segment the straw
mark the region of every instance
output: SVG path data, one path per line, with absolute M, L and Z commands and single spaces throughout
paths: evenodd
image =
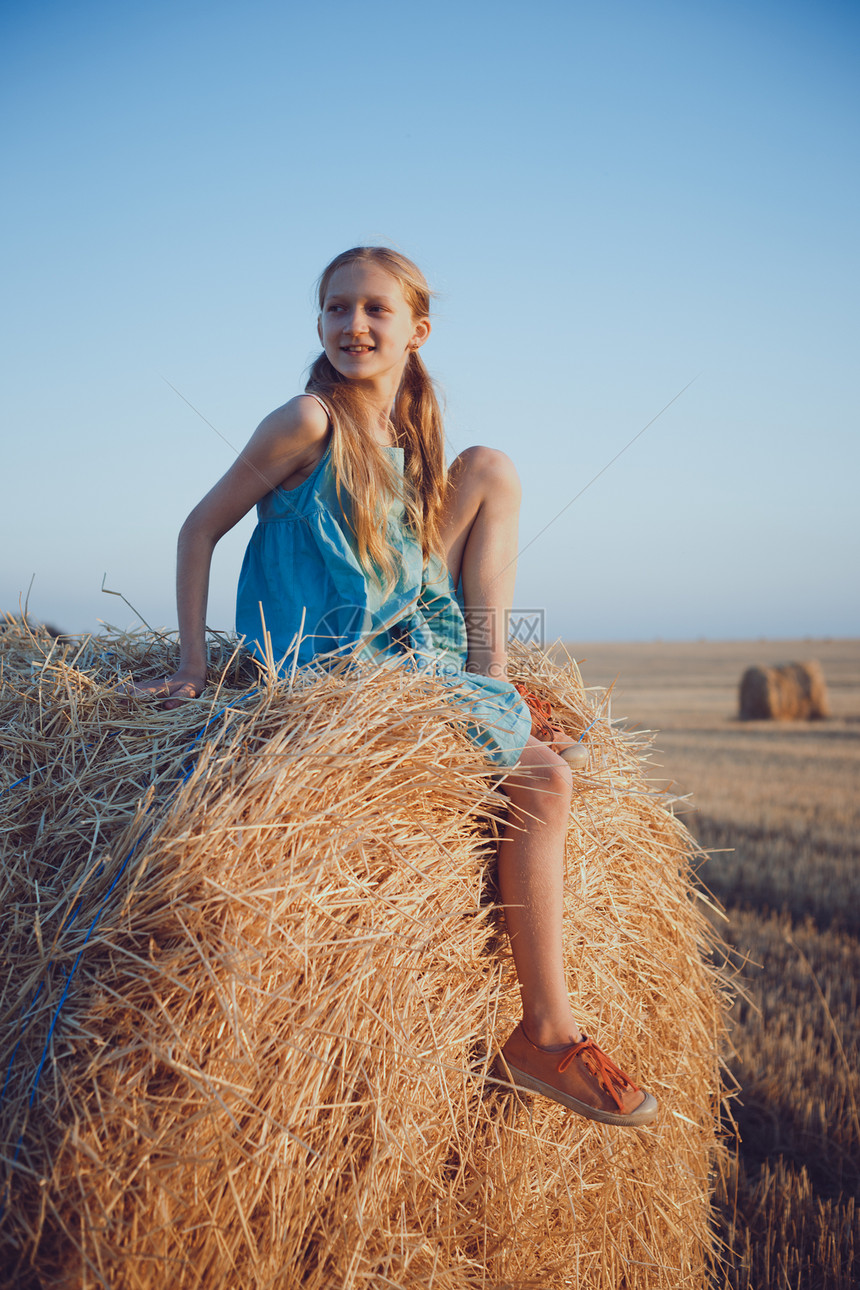
M 218 703 L 203 697 L 170 710 L 124 695 L 123 681 L 172 671 L 171 642 L 152 633 L 110 634 L 60 646 L 15 624 L 0 632 L 2 870 L 0 924 L 6 970 L 0 995 L 1 1263 L 12 1285 L 143 1287 L 524 1287 L 702 1287 L 714 1256 L 709 1178 L 716 1154 L 725 991 L 712 963 L 711 931 L 690 883 L 696 848 L 666 800 L 647 784 L 647 744 L 608 719 L 604 692 L 585 690 L 574 663 L 558 669 L 537 651 L 515 650 L 511 676 L 552 702 L 557 716 L 590 750 L 572 810 L 567 853 L 567 960 L 572 1000 L 581 1025 L 661 1100 L 657 1125 L 638 1131 L 602 1128 L 539 1098 L 524 1103 L 498 1083 L 491 1059 L 518 1018 L 518 992 L 493 879 L 492 855 L 506 800 L 466 736 L 449 687 L 408 670 L 297 672 L 292 685 L 263 675 L 226 640 L 212 645 Z

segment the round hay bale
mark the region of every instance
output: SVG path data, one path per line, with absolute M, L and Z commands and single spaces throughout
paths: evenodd
M 821 667 L 815 659 L 804 662 L 787 663 L 770 666 L 754 666 L 747 669 L 741 678 L 739 698 L 739 715 L 741 720 L 773 719 L 778 720 L 810 720 L 827 718 L 830 714 L 828 695 Z
M 3 836 L 0 921 L 6 976 L 0 1025 L 2 1152 L 1 1262 L 7 1287 L 220 1288 L 553 1287 L 701 1290 L 714 1254 L 710 1194 L 717 1139 L 724 1004 L 708 923 L 690 885 L 693 840 L 643 775 L 645 743 L 611 722 L 605 692 L 586 692 L 574 665 L 560 671 L 537 652 L 516 654 L 512 674 L 552 700 L 571 732 L 587 731 L 589 766 L 578 776 L 567 858 L 567 956 L 576 1015 L 660 1099 L 658 1122 L 638 1132 L 592 1124 L 541 1098 L 523 1102 L 493 1077 L 493 1055 L 519 1016 L 518 990 L 492 882 L 493 837 L 505 803 L 469 741 L 453 725 L 449 692 L 405 670 L 299 677 L 292 687 L 265 675 L 251 684 L 227 658 L 218 692 L 171 711 L 121 699 L 111 685 L 127 674 L 165 673 L 169 642 L 151 635 L 93 639 L 72 649 L 4 634 L 2 642 Z

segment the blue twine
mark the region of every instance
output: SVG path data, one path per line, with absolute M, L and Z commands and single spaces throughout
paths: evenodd
M 87 931 L 80 949 L 70 970 L 61 964 L 61 973 L 66 978 L 63 990 L 54 1012 L 32 1082 L 27 1108 L 31 1110 L 35 1102 L 39 1082 L 48 1057 L 51 1041 L 65 1003 L 68 997 L 75 974 L 81 962 L 87 945 L 100 920 L 112 893 L 136 851 L 152 830 L 151 824 L 133 844 L 113 878 Z M 45 980 L 40 983 L 22 1019 L 22 1030 L 10 1057 L 0 1096 L 0 1104 L 5 1098 L 16 1057 Z M 227 704 L 217 713 L 210 717 L 190 741 L 189 748 L 193 748 L 212 724 L 230 710 L 231 705 Z M 60 934 L 68 932 L 84 903 L 81 896 Z M 173 791 L 175 795 L 192 775 L 197 763 L 194 758 Z M 10 1162 L 14 1166 L 17 1162 L 24 1142 L 24 1130 L 22 1127 Z M 0 1219 L 5 1215 L 11 1188 L 11 1179 L 7 1184 L 0 1206 Z M 45 767 L 37 768 L 8 788 L 13 788 Z M 255 687 L 238 701 L 243 703 L 260 691 Z M 96 871 L 97 877 L 105 870 L 102 862 Z
M 582 734 L 578 738 L 577 742 L 581 742 L 584 738 L 587 733 L 595 726 L 600 718 L 598 716 L 583 730 Z
M 44 767 L 38 767 L 29 772 L 24 776 L 0 790 L 0 796 L 23 783 L 27 781 L 32 775 L 43 772 L 46 768 Z
M 33 1107 L 39 1081 L 48 1057 L 51 1040 L 85 950 L 101 918 L 113 891 L 136 851 L 152 830 L 151 824 L 133 844 L 113 878 L 87 931 L 80 949 L 70 970 L 61 964 L 61 972 L 66 978 L 63 990 L 54 1012 L 36 1069 L 28 1101 L 28 1109 Z M 44 985 L 44 980 L 39 986 L 22 1019 L 22 1031 L 10 1057 L 0 1097 L 0 1103 L 5 1098 L 16 1056 L 39 995 Z M 223 716 L 233 705 L 227 704 L 217 713 L 210 717 L 189 742 L 189 750 L 201 739 L 212 724 Z M 196 758 L 182 766 L 184 773 L 174 789 L 174 795 L 190 778 L 197 764 Z M 68 933 L 83 905 L 83 898 L 80 896 L 60 934 Z M 16 1163 L 23 1141 L 23 1130 L 13 1153 L 12 1163 Z M 259 692 L 257 686 L 239 699 L 241 704 Z M 38 768 L 8 787 L 13 788 L 44 768 Z M 96 877 L 105 871 L 102 862 L 96 871 Z
M 43 980 L 37 988 L 32 1000 L 26 1012 L 22 1018 L 21 1027 L 21 1032 L 10 1057 L 0 1095 L 0 1101 L 2 1101 L 11 1075 L 14 1059 L 33 1014 L 36 1002 L 44 986 Z

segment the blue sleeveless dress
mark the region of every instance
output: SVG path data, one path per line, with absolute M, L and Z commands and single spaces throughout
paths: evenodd
M 400 558 L 400 571 L 394 588 L 384 589 L 360 565 L 337 494 L 330 444 L 310 476 L 293 490 L 271 490 L 257 505 L 258 522 L 245 553 L 238 586 L 236 618 L 237 631 L 260 658 L 265 658 L 265 633 L 270 635 L 275 663 L 292 669 L 297 647 L 299 668 L 334 652 L 335 659 L 354 652 L 364 660 L 399 660 L 425 670 L 451 686 L 454 704 L 463 711 L 464 729 L 492 763 L 508 769 L 518 762 L 532 728 L 528 707 L 508 681 L 465 672 L 467 640 L 463 614 L 446 567 L 437 556 L 425 568 L 421 547 L 404 522 L 404 504 L 395 498 L 387 513 L 388 539 Z M 388 451 L 403 470 L 403 448 L 389 447 Z

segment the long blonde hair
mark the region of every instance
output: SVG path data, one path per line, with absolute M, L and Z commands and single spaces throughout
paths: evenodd
M 404 449 L 404 480 L 369 429 L 371 412 L 360 390 L 335 369 L 324 352 L 313 362 L 305 390 L 320 396 L 330 410 L 332 425 L 332 459 L 341 507 L 355 538 L 358 558 L 366 570 L 390 585 L 398 575 L 394 554 L 386 542 L 385 517 L 392 496 L 404 503 L 407 524 L 420 542 L 425 563 L 432 553 L 442 554 L 440 520 L 446 485 L 443 423 L 433 381 L 417 351 L 410 351 L 391 414 L 397 445 Z M 355 247 L 336 256 L 324 270 L 318 281 L 318 299 L 321 312 L 332 277 L 337 270 L 356 261 L 374 264 L 397 280 L 415 319 L 429 317 L 431 294 L 427 281 L 414 263 L 398 252 L 384 247 Z

